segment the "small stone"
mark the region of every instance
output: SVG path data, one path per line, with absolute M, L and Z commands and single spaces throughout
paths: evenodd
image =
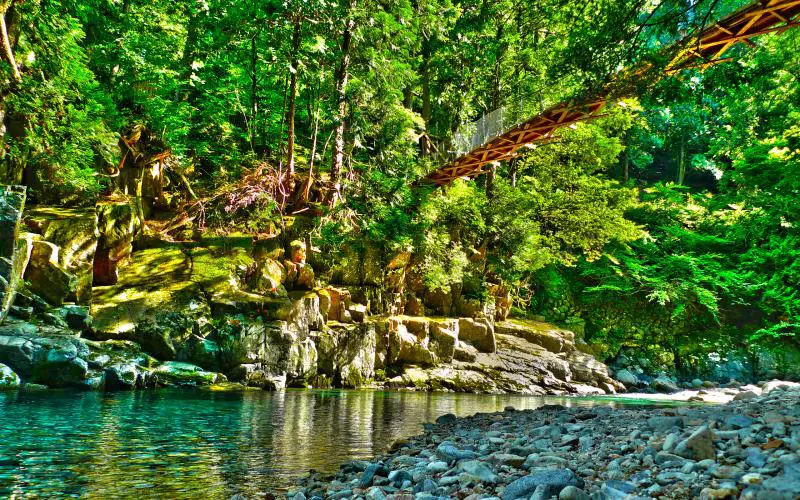
M 744 475 L 739 479 L 739 483 L 745 485 L 757 485 L 762 483 L 763 479 L 761 475 L 757 473 L 749 473 Z
M 426 467 L 427 472 L 435 473 L 441 473 L 445 472 L 449 470 L 449 466 L 446 462 L 442 461 L 434 461 L 429 463 Z
M 417 484 L 414 489 L 414 493 L 428 493 L 436 490 L 437 484 L 432 480 L 428 478 Z
M 574 486 L 566 486 L 559 494 L 559 500 L 589 500 L 590 496 L 583 490 Z
M 684 422 L 682 417 L 656 416 L 647 419 L 647 426 L 652 430 L 664 432 L 676 427 L 682 429 L 684 426 Z
M 663 444 L 663 451 L 668 452 L 672 452 L 675 447 L 679 443 L 680 435 L 677 433 L 670 433 L 666 438 Z
M 656 455 L 655 459 L 655 463 L 661 466 L 668 466 L 668 464 L 672 464 L 681 466 L 687 461 L 684 458 L 673 454 L 664 452 L 661 452 Z
M 733 429 L 740 429 L 750 427 L 753 423 L 753 419 L 744 415 L 731 415 L 726 417 L 724 421 L 727 427 Z
M 678 444 L 674 451 L 676 455 L 686 458 L 697 460 L 711 459 L 716 457 L 713 441 L 713 435 L 708 426 L 704 425 L 695 430 L 690 436 Z
M 732 498 L 736 498 L 738 491 L 736 488 L 712 488 L 708 487 L 703 489 L 700 493 L 699 500 L 720 500 Z
M 388 479 L 397 486 L 401 485 L 406 481 L 410 481 L 413 479 L 411 474 L 405 470 L 393 470 L 388 475 Z
M 713 477 L 720 479 L 737 479 L 742 476 L 743 472 L 739 467 L 723 465 L 716 465 L 709 468 L 709 471 Z
M 760 468 L 765 466 L 767 462 L 767 457 L 759 448 L 751 447 L 746 449 L 746 458 L 745 460 L 746 464 L 756 468 Z
M 755 392 L 749 391 L 743 391 L 745 392 L 741 392 L 735 396 L 734 396 L 733 400 L 736 401 L 741 401 L 753 399 L 759 396 Z
M 461 472 L 463 472 L 478 478 L 481 482 L 493 484 L 498 482 L 498 477 L 490 467 L 484 463 L 477 460 L 468 460 L 466 461 L 459 462 L 457 469 Z
M 495 454 L 492 458 L 492 462 L 503 465 L 507 465 L 512 467 L 519 468 L 526 462 L 526 458 L 518 455 L 503 453 Z
M 444 442 L 437 447 L 436 451 L 438 456 L 443 459 L 451 461 L 457 460 L 472 459 L 476 457 L 475 452 L 467 450 L 462 450 L 449 443 Z
M 381 489 L 376 486 L 372 486 L 367 492 L 365 496 L 368 500 L 385 500 L 387 497 Z

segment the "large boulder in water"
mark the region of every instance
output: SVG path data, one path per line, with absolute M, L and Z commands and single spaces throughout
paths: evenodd
M 314 337 L 319 357 L 318 366 L 318 376 L 327 377 L 333 384 L 341 387 L 358 388 L 374 377 L 375 371 L 376 349 L 376 323 L 345 324 L 332 322 L 326 328 Z
M 226 381 L 225 377 L 220 374 L 206 371 L 199 367 L 188 363 L 176 362 L 166 362 L 154 369 L 153 372 L 160 384 L 173 385 L 187 385 L 191 386 L 210 385 Z
M 86 379 L 89 371 L 88 362 L 83 358 L 90 353 L 88 347 L 79 339 L 68 336 L 48 337 L 26 334 L 19 330 L 13 331 L 4 326 L 0 333 L 0 362 L 10 367 L 27 382 L 43 384 L 54 387 L 81 386 Z M 6 336 L 2 333 L 13 333 Z

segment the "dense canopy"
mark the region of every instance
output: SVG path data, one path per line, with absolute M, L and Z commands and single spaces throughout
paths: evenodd
M 160 158 L 174 189 L 158 208 L 180 216 L 202 210 L 202 224 L 232 231 L 266 232 L 285 213 L 308 210 L 320 217 L 313 243 L 327 253 L 364 241 L 422 256 L 423 279 L 431 289 L 448 290 L 455 285 L 483 297 L 492 283 L 510 289 L 518 315 L 547 314 L 559 322 L 571 315 L 551 308 L 565 297 L 586 321 L 587 340 L 612 351 L 628 344 L 659 346 L 680 360 L 682 349 L 796 345 L 800 324 L 800 65 L 800 29 L 765 35 L 733 49 L 728 64 L 682 70 L 609 107 L 604 118 L 564 129 L 552 141 L 532 147 L 483 178 L 436 189 L 416 181 L 453 158 L 459 128 L 504 105 L 538 111 L 559 102 L 594 95 L 624 70 L 646 61 L 665 64 L 663 48 L 749 3 L 743 0 L 620 0 L 511 2 L 506 0 L 254 0 L 246 2 L 231 0 L 0 0 L 3 45 L 0 60 L 0 180 L 28 185 L 30 198 L 39 204 L 87 205 L 120 189 L 137 195 L 136 180 L 125 179 L 128 166 L 142 157 Z M 484 268 L 471 265 L 476 254 L 487 257 Z

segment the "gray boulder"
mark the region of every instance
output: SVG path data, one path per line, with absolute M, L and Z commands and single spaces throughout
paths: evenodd
M 459 318 L 458 339 L 468 342 L 481 352 L 490 353 L 496 352 L 496 342 L 494 334 L 494 328 L 488 321 L 470 318 Z
M 75 294 L 78 284 L 78 278 L 62 266 L 59 261 L 59 247 L 52 243 L 45 241 L 33 241 L 30 260 L 24 274 L 25 280 L 30 283 L 29 288 L 32 292 L 43 297 L 52 305 L 59 306 L 71 295 Z
M 680 390 L 676 383 L 674 382 L 666 376 L 664 375 L 658 377 L 651 382 L 651 387 L 657 391 L 667 393 L 674 393 Z
M 689 437 L 679 443 L 674 450 L 675 455 L 694 460 L 714 459 L 716 455 L 713 442 L 714 436 L 708 426 L 701 426 L 694 431 Z
M 579 477 L 570 469 L 553 469 L 547 470 L 532 471 L 529 475 L 516 480 L 508 485 L 503 492 L 501 496 L 502 500 L 512 500 L 522 498 L 527 498 L 536 491 L 539 486 L 544 486 L 546 498 L 557 495 L 565 488 L 569 486 L 574 486 L 578 488 L 583 488 L 585 484 L 583 480 Z
M 622 369 L 615 372 L 614 378 L 621 383 L 627 387 L 625 388 L 636 387 L 641 384 L 637 376 L 627 369 Z

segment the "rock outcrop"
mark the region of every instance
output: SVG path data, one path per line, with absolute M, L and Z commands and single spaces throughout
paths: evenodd
M 27 260 L 27 251 L 20 251 L 20 245 L 25 243 L 19 241 L 20 225 L 26 198 L 26 189 L 21 186 L 4 186 L 0 191 L 0 324 L 4 320 L 14 301 L 18 285 L 22 277 Z
M 258 238 L 245 234 L 217 235 L 191 231 L 176 240 L 147 230 L 137 199 L 121 198 L 102 201 L 93 209 L 71 210 L 38 208 L 26 214 L 27 234 L 13 236 L 31 254 L 24 274 L 29 285 L 13 308 L 14 321 L 0 332 L 0 359 L 25 382 L 58 387 L 129 389 L 168 383 L 208 384 L 227 378 L 238 383 L 270 389 L 288 387 L 380 387 L 501 393 L 556 394 L 610 393 L 623 387 L 610 378 L 604 365 L 579 349 L 573 333 L 543 323 L 515 320 L 494 322 L 509 311 L 496 314 L 492 304 L 461 295 L 427 292 L 413 275 L 411 255 L 402 253 L 386 260 L 373 248 L 352 248 L 332 269 L 319 262 L 320 276 L 311 265 L 320 259 L 307 238 L 314 223 L 309 218 L 287 217 L 279 234 Z M 425 317 L 423 311 L 445 311 L 457 317 Z M 508 290 L 494 286 L 493 296 L 507 298 Z M 408 294 L 396 280 L 414 282 Z M 418 314 L 400 314 L 414 310 L 419 296 Z M 322 284 L 333 279 L 335 286 Z
M 184 364 L 179 371 L 169 363 L 161 363 L 145 353 L 135 343 L 122 341 L 93 342 L 49 327 L 40 328 L 25 322 L 10 322 L 0 328 L 0 358 L 2 365 L 15 373 L 24 384 L 38 384 L 50 387 L 68 387 L 88 389 L 130 389 L 161 385 L 201 385 L 224 381 L 224 376 L 204 371 L 200 367 Z

